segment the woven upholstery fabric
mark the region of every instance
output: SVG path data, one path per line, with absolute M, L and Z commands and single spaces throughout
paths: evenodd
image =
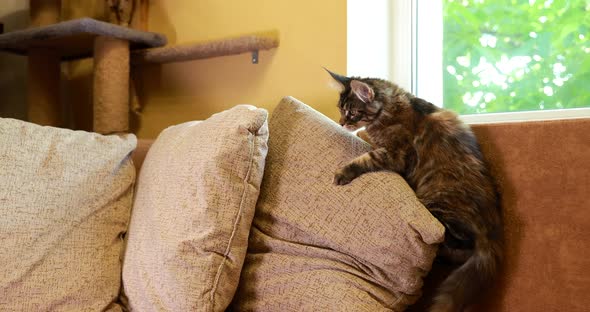
M 132 214 L 123 273 L 124 289 L 132 309 L 138 311 L 224 311 L 231 301 L 238 284 L 240 273 L 247 248 L 249 231 L 259 193 L 266 158 L 268 136 L 267 111 L 251 106 L 241 105 L 215 115 L 204 121 L 184 123 L 164 130 L 154 142 L 146 156 L 137 183 L 137 194 Z
M 333 174 L 340 167 L 355 157 L 371 150 L 367 144 L 308 106 L 288 96 L 273 111 L 269 127 L 270 134 L 269 151 L 263 184 L 250 236 L 249 247 L 239 287 L 232 306 L 235 311 L 400 311 L 420 296 L 423 278 L 429 271 L 436 253 L 437 244 L 443 240 L 444 228 L 420 203 L 411 189 L 399 175 L 391 172 L 367 173 L 346 186 L 333 186 Z
M 123 243 L 122 237 L 127 228 L 133 193 L 135 170 L 129 156 L 136 144 L 135 135 L 105 136 L 97 134 L 42 126 L 11 119 L 0 119 L 0 265 L 0 311 L 88 311 L 121 310 L 115 303 L 120 289 Z

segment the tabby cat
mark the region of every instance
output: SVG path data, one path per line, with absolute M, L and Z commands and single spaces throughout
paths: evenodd
M 434 312 L 461 311 L 476 300 L 478 295 L 490 287 L 502 261 L 503 229 L 499 195 L 475 137 L 467 125 L 463 124 L 453 112 L 443 109 L 415 96 L 394 84 L 381 79 L 346 77 L 328 71 L 333 78 L 343 86 L 338 105 L 341 114 L 340 125 L 352 131 L 366 126 L 366 133 L 375 149 L 356 158 L 335 173 L 334 183 L 340 185 L 347 184 L 364 173 L 381 170 L 390 170 L 402 175 L 415 192 L 420 201 L 446 228 L 445 239 L 439 249 L 439 256 L 459 265 L 446 279 L 439 288 L 430 310 Z

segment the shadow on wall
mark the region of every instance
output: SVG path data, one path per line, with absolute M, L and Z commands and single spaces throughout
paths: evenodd
M 0 52 L 0 117 L 20 119 L 25 120 L 27 111 L 26 104 L 27 61 L 25 57 L 15 55 L 3 52 Z M 30 20 L 28 10 L 20 10 L 7 15 L 0 16 L 0 20 L 4 25 L 4 32 L 27 28 Z
M 135 133 L 141 128 L 142 122 L 142 111 L 147 104 L 147 98 L 146 94 L 153 88 L 157 89 L 162 84 L 161 80 L 162 74 L 162 64 L 151 65 L 137 66 L 132 65 L 130 69 L 130 86 L 132 90 L 130 97 L 136 96 L 130 99 L 130 103 L 132 107 L 129 120 L 130 132 Z M 158 20 L 161 29 L 153 30 L 148 28 L 144 30 L 157 32 L 165 35 L 167 39 L 167 45 L 171 45 L 176 44 L 176 32 L 170 18 L 165 10 L 152 10 L 152 16 L 149 18 Z M 146 75 L 150 78 L 146 79 L 144 75 Z

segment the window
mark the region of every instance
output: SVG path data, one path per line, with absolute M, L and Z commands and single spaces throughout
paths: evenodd
M 362 17 L 357 6 L 367 2 L 362 0 L 348 0 L 349 40 L 349 74 L 380 77 L 394 81 L 421 97 L 462 114 L 467 122 L 573 117 L 590 116 L 590 1 L 586 0 L 420 0 L 382 1 L 378 16 Z M 350 36 L 351 31 L 358 33 L 370 33 L 388 49 L 385 57 L 377 55 L 359 57 L 363 52 L 350 53 L 352 47 L 366 47 Z M 386 72 L 374 71 L 375 65 L 365 67 L 363 59 L 381 63 Z M 373 28 L 362 30 L 363 25 Z

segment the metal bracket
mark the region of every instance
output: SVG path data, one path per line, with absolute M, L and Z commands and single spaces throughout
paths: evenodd
M 252 63 L 254 64 L 258 64 L 259 60 L 259 51 L 257 50 L 253 51 L 252 52 Z

